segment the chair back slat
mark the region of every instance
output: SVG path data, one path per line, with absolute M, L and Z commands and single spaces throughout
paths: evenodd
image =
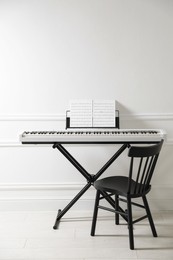
M 159 154 L 163 143 L 163 139 L 161 142 L 155 145 L 149 146 L 145 146 L 141 147 L 137 146 L 138 147 L 132 146 L 129 149 L 129 151 L 128 156 L 131 157 L 130 164 L 129 174 L 128 187 L 128 193 L 132 193 L 138 195 L 145 193 L 150 186 L 150 184 Z
M 147 185 L 148 184 L 148 180 L 152 169 L 151 168 L 153 164 L 154 160 L 155 155 L 154 157 L 153 155 L 150 159 L 148 168 L 147 172 L 145 176 L 144 183 L 144 185 Z
M 140 184 L 139 187 L 139 192 L 142 192 L 143 185 L 143 181 L 146 175 L 146 173 L 148 169 L 148 165 L 149 157 L 147 157 L 144 165 L 143 172 L 141 174 Z
M 143 162 L 143 158 L 140 158 L 140 160 L 137 174 L 136 179 L 136 183 L 134 191 L 135 195 L 137 192 L 138 185 L 137 184 L 139 181 L 140 174 Z M 132 158 L 133 158 L 133 157 L 132 156 Z

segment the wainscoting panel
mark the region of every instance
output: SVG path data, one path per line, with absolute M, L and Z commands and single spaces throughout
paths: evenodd
M 65 115 L 60 114 L 58 115 L 16 115 L 0 116 L 0 160 L 1 164 L 0 185 L 0 206 L 1 210 L 56 210 L 65 206 L 80 190 L 86 184 L 85 180 L 76 170 L 58 151 L 53 149 L 50 145 L 36 146 L 38 145 L 21 145 L 19 138 L 20 134 L 26 130 L 56 130 L 65 128 Z M 173 210 L 173 173 L 172 175 L 173 163 L 172 157 L 173 151 L 173 114 L 158 114 L 134 115 L 121 115 L 120 128 L 160 128 L 165 129 L 168 134 L 163 147 L 153 180 L 153 188 L 149 197 L 153 210 Z M 90 145 L 82 147 L 78 145 L 66 146 L 72 153 L 90 173 L 96 173 L 118 148 L 113 145 L 102 146 L 96 145 Z M 95 192 L 92 186 L 76 204 L 71 210 L 81 209 L 92 210 L 94 201 Z M 120 174 L 126 171 L 128 167 L 125 159 L 126 151 L 104 174 L 104 176 L 115 174 Z

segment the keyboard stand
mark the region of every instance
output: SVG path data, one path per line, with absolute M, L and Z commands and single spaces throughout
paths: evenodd
M 124 143 L 114 154 L 103 166 L 95 175 L 89 174 L 77 160 L 65 149 L 63 145 L 59 143 L 55 143 L 53 146 L 54 149 L 58 149 L 67 159 L 84 177 L 87 181 L 87 183 L 81 190 L 70 202 L 63 210 L 59 209 L 58 212 L 53 229 L 58 229 L 59 224 L 61 219 L 64 215 L 80 198 L 93 184 L 105 171 L 122 153 L 129 145 L 129 143 Z M 123 214 L 122 217 L 124 217 Z

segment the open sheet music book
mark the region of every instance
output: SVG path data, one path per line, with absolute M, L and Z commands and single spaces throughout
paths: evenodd
M 71 100 L 70 103 L 70 127 L 91 127 L 95 128 L 100 127 L 116 127 L 115 118 L 116 103 L 115 100 Z

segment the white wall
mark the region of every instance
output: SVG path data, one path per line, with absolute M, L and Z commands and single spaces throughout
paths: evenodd
M 173 147 L 173 104 L 172 100 L 173 92 L 172 88 L 173 78 L 172 70 L 173 66 L 173 36 L 172 32 L 173 24 L 173 2 L 168 0 L 12 0 L 0 0 L 0 159 L 1 163 L 0 186 L 0 200 L 1 208 L 7 209 L 8 205 L 12 209 L 28 208 L 56 209 L 60 203 L 64 205 L 71 196 L 76 193 L 85 182 L 73 167 L 56 151 L 49 147 L 25 147 L 19 144 L 19 134 L 25 130 L 46 129 L 51 130 L 65 127 L 65 111 L 68 107 L 69 100 L 75 98 L 108 99 L 116 99 L 121 115 L 121 127 L 133 128 L 138 127 L 155 128 L 165 128 L 168 134 L 154 180 L 151 201 L 155 209 L 173 209 L 173 179 L 172 175 L 173 163 L 172 157 Z M 90 172 L 96 172 L 116 148 L 109 146 L 107 147 L 85 147 L 78 152 L 78 147 L 69 148 Z M 87 207 L 92 208 L 93 200 L 93 190 L 87 193 L 76 207 L 80 208 Z M 119 158 L 118 165 L 111 166 L 107 174 L 113 171 L 121 172 L 125 167 L 123 158 Z M 96 153 L 98 160 L 92 158 Z

